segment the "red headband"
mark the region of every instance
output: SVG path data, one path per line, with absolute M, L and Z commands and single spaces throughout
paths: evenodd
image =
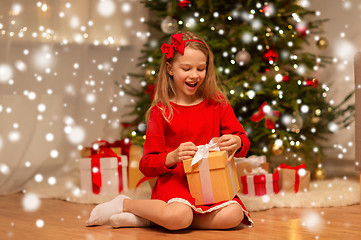
M 163 45 L 161 47 L 162 54 L 163 52 L 168 60 L 174 56 L 174 51 L 177 51 L 183 55 L 184 55 L 185 42 L 191 41 L 198 42 L 204 44 L 202 41 L 193 39 L 184 40 L 183 42 L 182 38 L 183 34 L 182 33 L 176 34 L 171 35 L 172 43 L 172 45 L 166 44 L 168 43 L 163 43 Z

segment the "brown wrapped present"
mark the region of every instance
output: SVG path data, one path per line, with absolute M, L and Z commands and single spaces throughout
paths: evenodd
M 139 163 L 143 153 L 143 150 L 141 146 L 136 145 L 132 145 L 130 148 L 129 155 L 129 179 L 128 183 L 129 185 L 129 189 L 135 189 L 138 183 L 144 176 L 140 171 L 139 168 Z
M 183 160 L 184 169 L 186 174 L 191 195 L 195 198 L 195 205 L 201 205 L 210 204 L 233 199 L 239 189 L 239 184 L 235 167 L 234 159 L 229 163 L 226 151 L 216 151 L 214 152 L 209 152 L 208 158 L 204 158 L 192 166 L 192 159 Z
M 306 170 L 305 168 L 306 168 L 305 164 L 302 164 L 298 166 L 293 167 L 289 167 L 291 166 L 285 164 L 281 164 L 277 169 L 279 173 L 279 181 L 280 191 L 293 192 L 297 193 L 298 192 L 308 191 L 309 189 L 310 177 L 310 171 Z

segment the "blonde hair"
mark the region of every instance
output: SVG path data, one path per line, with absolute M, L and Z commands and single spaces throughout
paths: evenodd
M 207 63 L 206 74 L 205 78 L 203 82 L 199 87 L 196 93 L 196 97 L 201 98 L 208 100 L 213 100 L 220 102 L 227 100 L 227 97 L 223 94 L 221 90 L 217 85 L 218 79 L 215 72 L 214 59 L 213 53 L 207 43 L 198 35 L 194 33 L 190 32 L 177 32 L 179 33 L 183 33 L 183 41 L 185 40 L 192 39 L 201 41 L 202 43 L 194 41 L 189 41 L 185 42 L 185 48 L 190 47 L 196 50 L 199 50 L 203 52 L 207 58 Z M 151 109 L 156 106 L 159 107 L 165 120 L 169 122 L 172 118 L 173 114 L 173 109 L 170 103 L 170 99 L 175 96 L 175 84 L 172 76 L 170 76 L 167 70 L 167 63 L 172 64 L 180 53 L 175 51 L 174 57 L 168 59 L 163 55 L 160 68 L 158 75 L 154 98 L 151 105 L 146 114 L 146 119 L 148 122 L 150 115 Z M 167 44 L 171 44 L 171 39 L 170 37 Z

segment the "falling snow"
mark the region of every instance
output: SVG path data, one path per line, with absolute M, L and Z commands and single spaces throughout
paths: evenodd
M 32 193 L 26 193 L 23 198 L 22 201 L 22 205 L 24 210 L 28 212 L 33 212 L 39 209 L 40 205 L 41 205 L 41 201 L 39 197 L 36 194 Z
M 36 224 L 35 222 L 36 227 L 40 228 L 44 227 L 44 223 L 45 224 L 43 220 L 41 219 L 36 220 Z
M 0 18 L 0 40 L 30 42 L 19 47 L 3 57 L 0 63 L 0 86 L 6 89 L 2 92 L 11 97 L 18 97 L 33 115 L 21 115 L 16 108 L 8 102 L 0 102 L 0 116 L 10 120 L 5 131 L 0 131 L 0 154 L 3 154 L 8 147 L 16 145 L 16 149 L 23 150 L 17 145 L 29 139 L 29 133 L 39 128 L 43 129 L 36 140 L 46 153 L 44 158 L 63 163 L 71 156 L 69 152 L 75 152 L 75 157 L 71 161 L 78 157 L 78 145 L 89 145 L 94 140 L 103 136 L 100 132 L 107 127 L 106 122 L 112 122 L 112 131 L 118 131 L 120 119 L 124 112 L 124 108 L 116 103 L 129 104 L 131 100 L 127 99 L 124 91 L 110 87 L 116 79 L 125 85 L 136 85 L 127 72 L 134 64 L 138 56 L 133 52 L 129 56 L 117 48 L 123 44 L 130 46 L 137 41 L 148 40 L 151 47 L 159 47 L 159 42 L 151 37 L 147 30 L 139 29 L 138 24 L 142 24 L 148 20 L 147 16 L 130 17 L 137 8 L 132 1 L 99 0 L 94 8 L 102 21 L 121 15 L 124 27 L 130 35 L 131 44 L 126 40 L 120 40 L 120 34 L 107 31 L 110 25 L 99 25 L 97 21 L 91 18 L 87 19 L 75 12 L 75 4 L 63 3 L 62 9 L 54 13 L 56 22 L 64 28 L 72 31 L 65 34 L 61 28 L 55 29 L 42 23 L 24 30 L 28 23 L 16 20 L 24 14 L 28 14 L 26 4 L 13 3 L 10 10 L 18 29 L 7 29 L 8 18 Z M 337 29 L 335 40 L 328 38 L 333 48 L 328 50 L 334 57 L 334 70 L 346 84 L 353 84 L 352 74 L 349 70 L 352 63 L 350 57 L 361 48 L 352 40 L 353 33 L 351 28 L 355 22 L 345 22 L 344 27 Z M 317 233 L 326 224 L 330 224 L 325 218 L 324 214 L 317 211 L 305 211 L 300 223 L 308 232 Z M 21 161 L 21 166 L 34 171 L 30 177 L 37 185 L 42 183 L 55 188 L 61 179 L 36 172 L 38 165 L 32 160 Z M 38 195 L 30 192 L 23 195 L 22 204 L 23 211 L 33 212 L 41 208 L 41 200 Z M 343 143 L 333 145 L 339 159 L 344 159 L 346 155 L 351 155 L 356 144 L 348 140 Z M 231 15 L 243 19 L 256 31 L 262 28 L 264 23 L 246 11 Z M 341 11 L 350 14 L 352 9 L 360 15 L 361 9 L 356 1 L 340 1 Z M 0 177 L 9 176 L 16 171 L 11 163 L 0 158 Z M 239 40 L 245 45 L 259 41 L 251 32 L 243 32 Z M 199 16 L 195 15 L 185 20 L 184 24 L 191 29 L 197 24 Z M 285 115 L 280 121 L 287 126 L 293 125 L 298 121 L 294 117 Z M 70 182 L 67 186 L 74 196 L 81 196 L 82 192 L 79 187 Z M 36 228 L 46 228 L 44 220 L 35 218 L 33 223 Z M 275 14 L 275 8 L 270 4 L 264 13 L 271 17 Z M 280 57 L 284 59 L 293 59 L 298 56 L 290 56 L 289 51 L 280 52 Z M 356 188 L 349 187 L 345 193 L 338 194 L 337 198 L 344 200 L 346 192 L 353 193 Z M 313 7 L 312 1 L 298 0 L 303 7 Z M 306 66 L 296 66 L 298 74 L 306 75 Z M 255 98 L 258 92 L 251 89 L 245 94 L 251 99 Z M 338 126 L 332 122 L 328 125 L 330 132 L 338 132 Z M 312 110 L 306 105 L 300 105 L 300 113 L 307 113 Z M 107 33 L 95 37 L 91 34 L 98 28 Z M 37 7 L 45 13 L 49 8 L 39 1 Z M 141 122 L 138 126 L 138 131 L 145 131 L 147 125 Z M 264 204 L 270 203 L 271 197 L 267 195 L 261 199 Z M 57 140 L 63 144 L 69 143 L 68 148 L 60 148 Z M 279 83 L 283 80 L 280 73 L 274 80 Z M 226 73 L 231 70 L 219 66 L 220 71 Z M 264 112 L 271 113 L 271 107 L 267 105 Z M 228 54 L 233 54 L 240 50 L 235 48 Z M 328 201 L 334 200 L 335 196 L 327 196 Z M 277 139 L 278 146 L 284 143 L 281 139 Z M 216 29 L 220 35 L 224 34 L 224 30 Z M 220 13 L 214 12 L 214 18 L 218 18 Z M 300 170 L 298 175 L 302 176 L 306 173 Z M 335 186 L 331 184 L 326 187 L 331 189 Z M 74 51 L 74 57 L 67 56 Z M 141 48 L 139 43 L 134 49 Z M 79 50 L 88 49 L 85 53 Z M 156 59 L 148 59 L 150 63 Z M 267 152 L 267 146 L 262 149 Z M 320 187 L 315 183 L 314 188 Z M 13 228 L 16 224 L 11 222 Z M 97 126 L 102 126 L 100 131 Z M 310 131 L 316 132 L 317 128 Z M 300 16 L 294 16 L 295 20 Z M 262 50 L 261 44 L 258 50 Z M 78 107 L 81 102 L 85 103 Z M 291 143 L 297 144 L 296 140 Z M 324 14 L 321 9 L 320 14 Z M 8 236 L 12 235 L 9 231 Z
M 5 83 L 10 80 L 13 76 L 13 71 L 12 67 L 8 64 L 0 64 L 0 83 Z

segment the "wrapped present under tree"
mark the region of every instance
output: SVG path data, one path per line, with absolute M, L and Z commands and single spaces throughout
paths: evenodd
M 119 193 L 123 191 L 127 191 L 128 187 L 128 175 L 127 171 L 128 161 L 128 157 L 125 155 L 119 156 L 110 149 L 103 149 L 100 153 L 92 155 L 90 158 L 80 158 L 79 163 L 81 190 L 87 195 L 113 195 L 115 196 Z
M 290 192 L 294 192 L 296 193 L 300 191 L 302 192 L 304 191 L 308 191 L 309 189 L 310 177 L 310 171 L 306 170 L 306 165 L 304 164 L 299 165 L 294 167 L 292 167 L 286 164 L 281 164 L 276 170 L 279 174 L 280 179 L 279 184 L 281 192 L 282 191 Z

